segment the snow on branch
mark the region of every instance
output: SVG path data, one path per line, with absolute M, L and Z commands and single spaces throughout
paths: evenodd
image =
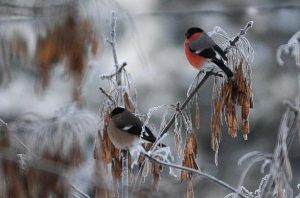
M 211 175 L 207 173 L 194 169 L 187 167 L 182 166 L 170 163 L 162 161 L 158 159 L 152 155 L 148 153 L 149 154 L 145 153 L 143 155 L 152 161 L 153 161 L 159 164 L 178 169 L 192 173 L 202 176 L 206 178 L 214 183 L 218 184 L 239 195 L 240 197 L 247 198 L 247 197 L 242 194 L 236 189 L 223 181 L 218 179 Z
M 283 53 L 284 54 L 289 54 L 289 53 L 295 58 L 295 62 L 298 67 L 300 67 L 300 31 L 298 31 L 289 39 L 287 43 L 282 45 L 278 47 L 276 55 L 277 61 L 279 64 L 279 65 L 283 66 L 284 64 L 284 62 L 281 57 Z

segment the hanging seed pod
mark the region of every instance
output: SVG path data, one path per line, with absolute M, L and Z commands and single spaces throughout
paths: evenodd
M 234 76 L 229 80 L 221 82 L 220 88 L 215 88 L 215 92 L 214 113 L 213 113 L 211 126 L 212 130 L 212 149 L 216 150 L 217 141 L 217 137 L 220 133 L 221 126 L 222 120 L 222 110 L 224 114 L 228 131 L 228 134 L 235 138 L 237 136 L 238 128 L 237 110 L 237 106 L 241 106 L 241 126 L 243 134 L 244 139 L 247 139 L 247 135 L 249 132 L 249 116 L 250 110 L 253 106 L 252 93 L 251 84 L 249 78 L 250 78 L 248 73 L 245 74 L 244 71 L 250 71 L 243 68 L 247 66 L 243 59 L 241 62 L 237 63 L 233 66 L 234 70 Z M 215 86 L 219 85 L 217 82 Z
M 176 149 L 177 154 L 180 156 L 182 155 L 182 139 L 181 132 L 182 126 L 182 122 L 181 118 L 179 114 L 176 114 L 175 116 L 175 120 L 174 137 Z
M 220 99 L 216 101 L 215 100 L 214 111 L 211 122 L 212 135 L 211 133 L 212 139 L 212 148 L 215 152 L 217 150 L 218 146 L 218 138 L 220 133 L 221 121 L 221 116 L 223 103 Z
M 108 111 L 104 113 L 104 122 L 103 131 L 101 139 L 101 143 L 102 147 L 101 152 L 102 150 L 102 158 L 105 163 L 108 164 L 112 161 L 112 155 L 111 153 L 113 145 L 110 140 L 109 138 L 107 129 L 110 117 L 109 118 L 109 113 Z
M 121 177 L 122 169 L 122 162 L 120 153 L 119 149 L 118 149 L 113 146 L 112 151 L 112 174 L 114 181 L 120 181 Z
M 135 108 L 130 98 L 128 93 L 126 92 L 125 91 L 124 97 L 125 109 L 126 109 L 131 112 L 135 112 Z
M 160 175 L 162 171 L 162 166 L 159 164 L 155 162 L 152 162 L 152 174 L 153 178 L 152 185 L 152 190 L 154 191 L 158 191 L 158 188 L 160 180 L 161 175 Z
M 190 179 L 188 179 L 187 184 L 187 189 L 186 198 L 194 198 L 193 185 L 192 180 Z
M 184 152 L 184 157 L 182 162 L 182 166 L 188 167 L 191 168 L 198 170 L 199 169 L 196 158 L 198 152 L 197 149 L 197 141 L 195 132 L 194 131 L 189 133 L 186 142 Z M 185 181 L 189 178 L 191 178 L 191 174 L 186 171 L 182 171 L 181 174 L 181 181 Z

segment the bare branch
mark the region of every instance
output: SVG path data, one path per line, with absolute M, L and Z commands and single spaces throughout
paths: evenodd
M 90 198 L 90 196 L 85 193 L 76 186 L 73 184 L 69 185 L 77 192 L 81 195 L 86 198 Z
M 292 110 L 293 110 L 293 111 L 298 113 L 299 112 L 299 108 L 298 108 L 294 105 L 293 105 L 291 101 L 287 100 L 286 100 L 282 103 L 287 106 Z
M 119 67 L 117 55 L 116 48 L 116 26 L 117 18 L 115 12 L 112 12 L 111 21 L 111 31 L 110 36 L 111 36 L 110 40 L 107 40 L 110 45 L 111 45 L 112 49 L 113 56 L 115 68 L 116 73 L 115 77 L 116 76 L 117 85 L 120 86 L 121 84 L 121 76 L 119 71 L 118 73 Z
M 117 75 L 122 72 L 122 68 L 123 70 L 127 64 L 126 62 L 122 62 L 124 63 L 119 67 L 117 68 L 119 69 L 112 74 L 106 75 L 105 74 L 100 76 L 101 79 L 104 80 L 106 79 L 111 80 L 111 78 Z
M 114 105 L 114 106 L 118 106 L 117 105 L 116 103 L 113 99 L 104 89 L 100 87 L 99 89 L 103 95 L 104 94 Z
M 184 109 L 197 92 L 203 85 L 206 81 L 211 75 L 216 74 L 212 71 L 207 71 L 204 76 L 200 82 L 197 86 L 186 99 L 179 108 L 180 111 Z M 166 134 L 171 127 L 175 121 L 176 112 L 175 112 L 172 117 L 171 119 L 162 131 L 158 137 L 156 143 L 152 146 L 151 150 L 155 148 L 158 144 L 160 139 Z M 204 72 L 200 70 L 198 74 Z
M 229 42 L 231 46 L 235 46 L 238 41 L 239 40 L 241 36 L 246 34 L 249 28 L 253 27 L 253 21 L 249 21 L 244 28 L 240 30 L 240 31 L 235 38 L 231 41 L 229 41 Z
M 152 161 L 153 161 L 162 165 L 163 165 L 174 168 L 186 171 L 202 176 L 206 178 L 214 183 L 216 183 L 224 187 L 240 196 L 240 197 L 247 198 L 247 197 L 242 194 L 236 189 L 228 184 L 207 173 L 187 167 L 182 166 L 170 163 L 165 162 L 160 160 L 156 158 L 151 156 L 151 155 L 143 153 L 143 155 Z

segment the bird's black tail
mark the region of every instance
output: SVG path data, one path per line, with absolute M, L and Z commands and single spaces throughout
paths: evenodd
M 226 77 L 230 78 L 234 75 L 233 74 L 230 68 L 227 67 L 222 60 L 215 59 L 211 61 L 216 64 L 223 72 L 224 70 L 224 73 L 228 76 Z
M 143 134 L 142 138 L 152 143 L 155 143 L 156 142 L 156 138 L 153 134 L 151 130 L 146 126 L 145 127 L 145 131 L 147 132 L 147 136 L 146 134 Z M 159 143 L 158 146 L 161 147 L 165 147 L 167 146 L 161 143 Z

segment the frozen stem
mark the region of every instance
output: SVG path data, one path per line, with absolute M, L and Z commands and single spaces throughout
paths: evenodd
M 119 68 L 118 66 L 117 72 L 116 70 L 113 74 L 105 75 L 105 74 L 100 76 L 101 79 L 103 80 L 107 79 L 110 80 L 115 76 L 119 75 L 122 71 L 122 69 L 124 69 L 127 64 L 128 63 L 124 62 L 123 63 Z
M 117 105 L 116 103 L 113 99 L 104 89 L 100 87 L 99 89 L 103 95 L 104 94 L 114 105 L 114 106 L 118 106 Z
M 249 28 L 253 27 L 253 21 L 249 21 L 244 28 L 240 30 L 240 31 L 232 41 L 229 41 L 230 45 L 231 46 L 235 46 L 236 44 L 239 40 L 241 36 L 246 34 Z
M 184 109 L 197 92 L 203 85 L 206 81 L 211 75 L 217 75 L 212 71 L 207 71 L 204 76 L 200 82 L 197 86 L 190 94 L 183 103 L 179 106 L 178 110 L 181 111 Z M 171 119 L 162 131 L 158 137 L 156 143 L 152 146 L 151 150 L 153 150 L 158 145 L 159 141 L 168 131 L 174 123 L 175 121 L 176 113 L 178 112 L 175 112 L 172 117 Z M 203 73 L 203 71 L 199 71 L 198 76 L 199 74 L 199 73 Z
M 119 71 L 118 73 L 119 67 L 117 55 L 116 48 L 116 26 L 117 18 L 115 12 L 112 12 L 111 21 L 111 31 L 110 36 L 111 36 L 110 40 L 107 40 L 107 42 L 111 45 L 112 49 L 113 56 L 115 68 L 116 73 L 115 77 L 116 76 L 117 85 L 121 86 L 121 74 Z M 123 64 L 124 66 L 124 63 Z
M 163 165 L 174 168 L 186 171 L 202 176 L 206 178 L 214 183 L 216 183 L 233 192 L 240 196 L 240 197 L 247 198 L 246 196 L 242 194 L 236 189 L 235 188 L 211 175 L 198 170 L 182 166 L 166 162 L 160 160 L 156 158 L 151 155 L 144 153 L 143 155 L 152 161 L 153 161 L 162 165 Z

